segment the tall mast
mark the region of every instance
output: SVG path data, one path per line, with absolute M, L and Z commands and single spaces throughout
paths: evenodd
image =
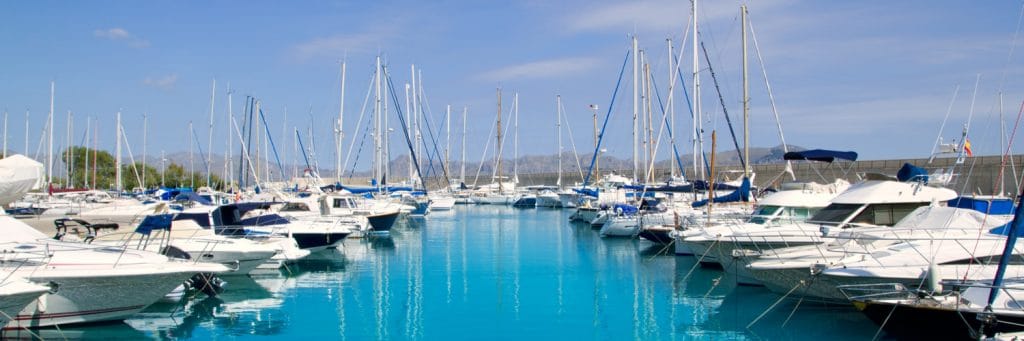
M 674 89 L 675 91 L 674 82 L 675 78 L 674 77 L 675 72 L 674 63 L 674 52 L 672 38 L 666 39 L 668 47 L 668 70 L 669 74 L 668 81 L 668 109 L 670 117 L 669 125 L 671 129 L 672 133 L 670 137 L 671 144 L 674 149 L 675 143 L 675 124 Z M 670 160 L 669 164 L 670 166 L 670 178 L 676 177 L 676 164 Z M 674 159 L 674 154 L 670 159 Z
M 744 139 L 744 158 L 745 162 L 744 169 L 744 176 L 749 178 L 750 174 L 749 141 L 749 97 L 748 74 L 747 47 L 747 21 L 746 17 L 747 13 L 746 5 L 741 5 L 742 45 L 743 99 L 743 117 Z
M 83 178 L 83 186 L 88 189 L 90 185 L 88 173 L 89 167 L 89 158 L 88 147 L 90 139 L 92 127 L 91 118 L 90 116 L 87 116 L 86 128 L 86 133 L 84 141 L 83 149 L 84 159 L 84 164 L 82 176 Z
M 406 131 L 412 131 L 412 122 L 413 124 L 411 105 L 412 101 L 411 94 L 412 85 L 408 83 L 405 84 L 406 114 Z M 415 167 L 414 162 L 413 155 L 414 150 L 411 150 L 408 160 L 408 175 L 409 183 L 412 183 L 414 176 Z
M 641 53 L 644 57 L 643 62 L 643 75 L 644 79 L 643 88 L 643 110 L 646 115 L 645 120 L 646 126 L 648 131 L 646 139 L 647 147 L 647 155 L 645 158 L 645 168 L 646 166 L 645 177 L 647 183 L 653 181 L 653 167 L 655 158 L 653 126 L 653 116 L 651 92 L 652 92 L 650 65 L 646 60 L 646 53 Z
M 518 150 L 519 128 L 519 122 L 518 99 L 518 91 L 514 95 L 514 112 L 515 116 L 514 125 L 514 153 L 513 184 L 518 184 L 519 181 L 518 176 Z
M 230 84 L 227 85 L 228 107 L 228 113 L 227 122 L 230 124 L 226 124 L 228 131 L 226 136 L 228 141 L 227 149 L 225 153 L 225 169 L 226 178 L 230 182 L 228 187 L 234 190 L 236 184 L 233 172 L 233 126 L 229 123 L 234 122 L 233 111 L 233 103 L 232 96 L 233 92 L 231 89 Z
M 207 166 L 206 182 L 206 186 L 209 187 L 211 186 L 211 177 L 212 173 L 209 167 L 212 163 L 212 143 L 214 124 L 215 91 L 216 87 L 216 81 L 217 80 L 213 79 L 211 89 L 210 112 L 208 130 L 208 141 L 207 148 L 208 148 L 206 161 Z
M 341 166 L 342 159 L 342 148 L 344 136 L 344 120 L 343 116 L 345 100 L 346 61 L 343 60 L 341 67 L 341 75 L 340 98 L 339 111 L 337 123 L 336 162 L 335 170 L 337 182 L 341 183 L 342 165 Z
M 3 158 L 7 158 L 7 144 L 8 138 L 7 140 L 8 134 L 7 124 L 8 120 L 8 113 L 6 109 L 5 108 L 4 115 L 3 136 Z
M 26 156 L 29 154 L 29 134 L 30 114 L 30 110 L 26 108 L 25 119 L 25 148 L 23 152 Z
M 146 171 L 147 145 L 148 117 L 148 113 L 144 112 L 143 119 L 143 146 L 142 169 L 141 180 L 142 184 L 140 185 L 143 189 L 147 188 L 146 181 Z
M 446 106 L 446 141 L 444 166 L 445 174 L 450 174 L 450 156 L 451 140 L 450 142 L 451 134 L 451 126 L 450 122 L 451 108 L 450 104 Z
M 116 133 L 115 137 L 116 141 L 115 148 L 115 189 L 119 192 L 119 196 L 122 189 L 122 178 L 121 161 L 122 163 L 121 154 L 121 138 L 122 134 L 121 121 L 121 113 L 119 110 L 116 115 Z
M 375 125 L 374 136 L 374 146 L 375 150 L 374 159 L 374 170 L 373 179 L 377 180 L 378 186 L 377 185 L 378 190 L 382 172 L 381 164 L 380 127 L 381 103 L 381 62 L 379 54 L 376 58 L 375 80 L 374 115 Z
M 55 82 L 51 80 L 51 85 L 50 108 L 48 119 L 48 150 L 47 173 L 47 183 L 52 185 L 53 177 L 53 127 L 54 105 L 55 86 Z
M 634 34 L 631 40 L 632 44 L 633 62 L 633 108 L 632 112 L 633 126 L 633 142 L 632 158 L 633 160 L 633 175 L 632 179 L 637 180 L 639 175 L 638 156 L 638 131 L 639 99 L 639 79 L 640 73 L 639 68 L 640 58 L 638 58 L 639 49 L 636 35 Z
M 71 188 L 71 172 L 73 164 L 73 159 L 71 154 L 73 113 L 69 110 L 66 117 L 66 133 L 64 147 L 65 145 L 65 179 L 64 188 Z
M 193 125 L 192 121 L 188 121 L 188 128 L 190 136 L 189 141 L 189 171 L 190 187 L 194 189 L 195 182 L 194 173 L 194 137 L 194 132 Z
M 467 122 L 468 106 L 464 106 L 462 121 L 463 125 L 462 142 L 461 168 L 460 178 L 460 182 L 465 183 L 466 155 L 466 141 Z
M 703 171 L 704 167 L 702 161 L 703 144 L 702 129 L 700 89 L 698 39 L 697 25 L 698 20 L 697 13 L 697 0 L 692 1 L 692 10 L 693 24 L 691 30 L 693 35 L 692 40 L 692 52 L 693 50 L 692 69 L 693 103 L 694 107 L 692 139 L 694 173 L 701 179 L 705 179 L 705 175 Z
M 496 144 L 495 148 L 496 154 L 495 156 L 496 160 L 496 172 L 499 194 L 502 194 L 503 190 L 501 166 L 502 140 L 502 133 L 501 120 L 502 116 L 501 101 L 501 90 L 500 86 L 497 90 L 497 115 L 496 138 Z
M 413 146 L 411 154 L 415 156 L 415 158 L 411 159 L 410 168 L 410 185 L 415 180 L 413 166 L 418 160 L 419 152 L 418 144 L 419 138 L 418 122 L 419 107 L 418 85 L 417 78 L 417 72 L 414 64 L 410 66 L 411 78 L 411 104 L 412 102 L 411 118 L 409 123 Z
M 557 176 L 556 185 L 561 189 L 562 179 L 562 133 L 561 128 L 562 114 L 561 107 L 562 109 L 561 99 L 560 95 L 556 95 L 556 127 L 558 143 L 558 147 L 557 151 L 556 156 L 558 160 L 558 172 Z

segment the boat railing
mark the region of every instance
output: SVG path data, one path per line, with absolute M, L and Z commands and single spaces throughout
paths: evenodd
M 909 289 L 901 283 L 876 283 L 874 284 L 865 284 L 843 285 L 836 286 L 840 291 L 848 300 L 853 301 L 884 300 L 901 300 L 912 299 L 920 297 L 920 291 Z

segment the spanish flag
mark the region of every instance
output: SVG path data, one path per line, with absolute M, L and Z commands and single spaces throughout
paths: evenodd
M 969 140 L 970 139 L 965 139 L 965 144 L 964 142 L 963 150 L 966 154 L 968 157 L 972 157 L 973 155 L 971 148 L 971 144 Z

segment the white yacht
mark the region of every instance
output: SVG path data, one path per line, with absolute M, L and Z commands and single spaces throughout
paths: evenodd
M 49 287 L 49 291 L 25 307 L 4 329 L 36 328 L 79 323 L 121 320 L 139 311 L 158 300 L 188 279 L 199 273 L 223 273 L 229 270 L 225 265 L 175 260 L 155 253 L 109 246 L 64 242 L 51 239 L 27 225 L 9 216 L 0 216 L 0 224 L 6 232 L 0 237 L 0 270 L 11 272 L 33 283 Z
M 936 203 L 942 204 L 957 197 L 955 192 L 946 188 L 928 186 L 921 182 L 904 182 L 892 180 L 865 180 L 853 185 L 835 197 L 828 206 L 822 209 L 804 222 L 798 222 L 773 228 L 757 228 L 740 230 L 706 239 L 715 245 L 708 252 L 716 252 L 725 271 L 736 274 L 738 281 L 743 284 L 760 285 L 761 283 L 748 272 L 746 265 L 761 255 L 770 253 L 775 249 L 806 245 L 816 245 L 825 243 L 828 237 L 835 237 L 846 229 L 885 226 L 891 226 L 906 216 L 916 208 Z
M 839 301 L 844 302 L 845 298 L 827 278 L 815 278 L 826 268 L 849 262 L 858 262 L 872 258 L 872 253 L 879 252 L 881 256 L 890 246 L 913 241 L 932 241 L 958 239 L 972 240 L 992 229 L 1002 226 L 1009 222 L 1010 217 L 987 215 L 975 210 L 954 207 L 926 206 L 917 209 L 892 227 L 850 229 L 841 233 L 825 245 L 812 245 L 774 250 L 751 262 L 747 267 L 752 276 L 763 283 L 769 290 L 784 294 L 797 286 L 801 296 L 809 299 Z

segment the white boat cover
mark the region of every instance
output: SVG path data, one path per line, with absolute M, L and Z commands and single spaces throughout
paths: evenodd
M 43 164 L 22 155 L 16 154 L 0 160 L 0 205 L 6 205 L 22 198 L 29 190 L 42 188 L 44 179 L 44 168 Z
M 923 228 L 936 229 L 940 228 L 961 229 L 974 229 L 981 228 L 986 230 L 1005 225 L 1011 220 L 1012 216 L 992 215 L 987 215 L 976 210 L 950 207 L 930 206 L 917 208 L 912 212 L 893 226 L 894 229 L 903 228 Z

